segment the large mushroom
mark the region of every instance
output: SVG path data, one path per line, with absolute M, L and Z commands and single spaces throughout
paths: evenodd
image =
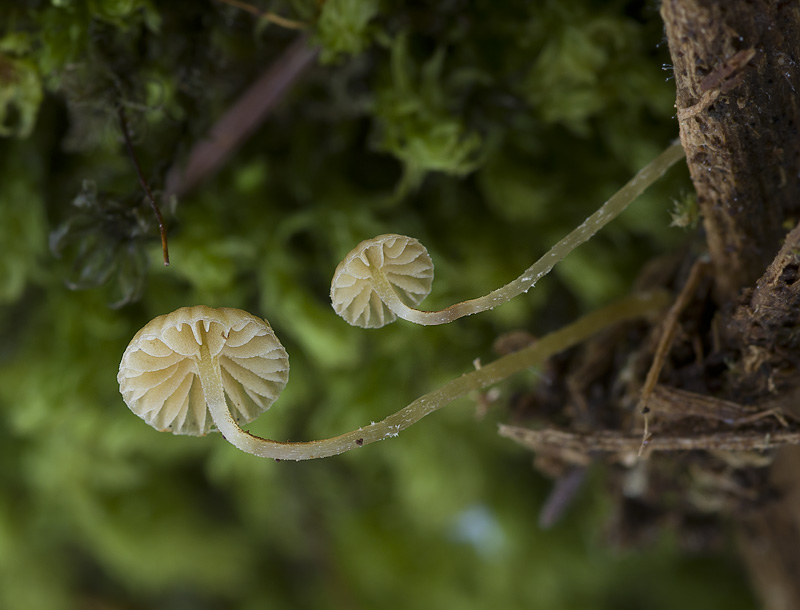
M 277 398 L 288 380 L 288 355 L 267 321 L 239 309 L 195 306 L 181 308 L 169 314 L 156 317 L 136 333 L 123 354 L 117 379 L 124 401 L 133 412 L 156 429 L 176 434 L 203 435 L 215 429 L 220 431 L 225 439 L 241 450 L 256 456 L 281 460 L 304 460 L 332 456 L 392 436 L 435 409 L 406 408 L 381 421 L 336 437 L 309 442 L 280 442 L 255 436 L 241 428 L 239 424 L 249 422 L 268 409 Z
M 635 175 L 632 179 L 581 224 L 566 236 L 516 279 L 484 296 L 458 303 L 439 311 L 424 311 L 414 308 L 430 291 L 433 275 L 433 264 L 423 245 L 415 239 L 397 234 L 382 235 L 359 243 L 336 268 L 331 285 L 331 299 L 334 310 L 351 325 L 369 328 L 378 328 L 394 321 L 397 317 L 422 325 L 436 325 L 448 323 L 465 316 L 489 310 L 527 291 L 573 250 L 584 243 L 617 216 L 651 184 L 684 155 L 680 142 L 675 142 Z
M 239 309 L 195 306 L 181 308 L 169 314 L 156 317 L 135 334 L 123 355 L 117 379 L 123 399 L 134 413 L 158 430 L 187 435 L 204 435 L 216 427 L 227 440 L 244 451 L 282 454 L 282 445 L 256 437 L 241 429 L 239 424 L 252 421 L 275 401 L 288 380 L 288 355 L 267 322 Z

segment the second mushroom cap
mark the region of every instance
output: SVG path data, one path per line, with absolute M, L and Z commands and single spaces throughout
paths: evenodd
M 434 274 L 433 263 L 425 247 L 416 239 L 396 234 L 385 234 L 359 243 L 336 268 L 331 285 L 331 299 L 334 311 L 352 325 L 368 328 L 379 328 L 394 321 L 397 316 L 380 298 L 371 280 L 375 273 L 382 274 L 405 304 L 412 307 L 416 306 L 430 293 Z

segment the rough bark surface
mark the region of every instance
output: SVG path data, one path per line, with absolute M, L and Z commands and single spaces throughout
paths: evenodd
M 785 243 L 754 289 L 748 292 L 728 323 L 728 336 L 738 344 L 741 373 L 736 380 L 735 390 L 743 397 L 767 398 L 762 404 L 776 406 L 785 413 L 800 416 L 800 278 L 800 224 L 787 237 Z M 770 473 L 770 487 L 773 494 L 739 516 L 739 539 L 743 557 L 767 610 L 795 610 L 800 607 L 800 447 L 784 448 L 778 455 Z
M 721 331 L 728 350 L 735 355 L 737 370 L 728 378 L 723 396 L 789 412 L 796 407 L 800 385 L 798 349 L 800 340 L 800 227 L 793 229 L 782 248 L 786 222 L 796 223 L 800 203 L 799 70 L 800 52 L 800 3 L 764 0 L 720 2 L 715 0 L 665 0 L 661 8 L 675 69 L 680 134 L 704 219 L 704 226 L 715 271 L 716 297 L 723 311 L 734 312 L 724 318 Z M 792 447 L 781 450 L 770 470 L 767 486 L 761 488 L 749 508 L 736 514 L 741 552 L 766 610 L 800 609 L 800 450 Z M 756 285 L 743 294 L 736 309 L 730 306 L 741 288 Z
M 798 62 L 800 58 L 800 3 L 771 0 L 735 1 L 701 0 L 664 0 L 661 9 L 674 66 L 677 90 L 676 104 L 681 136 L 703 217 L 708 243 L 717 278 L 717 294 L 722 302 L 757 279 L 780 247 L 784 217 L 800 210 L 799 187 L 800 150 L 798 92 Z
M 738 346 L 744 346 L 751 352 L 756 351 L 771 361 L 771 369 L 786 368 L 797 369 L 800 364 L 800 223 L 786 237 L 784 244 L 753 290 L 746 293 L 742 303 L 730 321 L 727 334 Z M 753 370 L 747 377 L 756 377 L 758 370 Z M 761 368 L 751 364 L 750 369 Z
M 783 448 L 772 466 L 770 474 L 770 483 L 777 492 L 773 498 L 747 512 L 739 522 L 739 540 L 743 558 L 756 588 L 763 602 L 765 610 L 797 610 L 800 599 L 800 551 L 797 545 L 800 535 L 800 486 L 797 481 L 800 464 L 800 447 Z
M 657 325 L 644 323 L 603 333 L 574 354 L 550 361 L 546 384 L 540 384 L 512 406 L 517 425 L 501 426 L 501 433 L 536 452 L 535 467 L 556 481 L 539 522 L 552 523 L 569 502 L 586 468 L 600 460 L 610 465 L 609 491 L 618 506 L 611 537 L 623 544 L 648 544 L 662 526 L 674 527 L 686 548 L 710 548 L 716 539 L 705 526 L 710 522 L 734 522 L 744 563 L 765 610 L 800 610 L 800 214 L 800 3 L 774 0 L 663 0 L 661 11 L 674 64 L 680 133 L 702 214 L 711 267 L 693 250 L 652 261 L 639 283 L 640 290 L 669 287 L 678 297 Z

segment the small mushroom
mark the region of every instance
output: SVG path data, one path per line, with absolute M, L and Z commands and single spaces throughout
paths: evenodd
M 367 328 L 378 328 L 394 321 L 397 317 L 422 325 L 435 325 L 448 323 L 465 316 L 492 309 L 527 291 L 573 250 L 584 243 L 617 216 L 651 184 L 684 155 L 680 142 L 675 142 L 635 175 L 632 179 L 597 210 L 515 280 L 481 297 L 459 303 L 438 311 L 422 311 L 414 308 L 430 291 L 433 275 L 433 264 L 424 246 L 416 239 L 396 234 L 383 235 L 359 243 L 336 268 L 331 285 L 331 299 L 334 310 L 351 325 Z
M 394 234 L 387 234 L 363 241 L 354 248 L 338 266 L 335 271 L 331 289 L 331 300 L 336 313 L 352 325 L 367 328 L 378 328 L 394 321 L 397 316 L 422 324 L 418 310 L 412 309 L 430 293 L 433 276 L 433 263 L 425 247 L 416 239 Z
M 332 456 L 391 437 L 433 412 L 455 400 L 495 384 L 518 372 L 542 363 L 555 353 L 578 343 L 608 325 L 661 310 L 669 299 L 665 293 L 634 295 L 585 317 L 539 340 L 535 344 L 461 376 L 430 392 L 382 420 L 332 438 L 308 442 L 282 442 L 261 438 L 241 429 L 240 424 L 251 421 L 276 401 L 288 378 L 288 355 L 267 322 L 242 310 L 227 308 L 215 309 L 204 306 L 185 307 L 154 319 L 137 332 L 123 354 L 117 379 L 124 401 L 132 411 L 156 429 L 176 434 L 203 435 L 217 428 L 233 446 L 256 456 L 284 460 L 304 460 Z

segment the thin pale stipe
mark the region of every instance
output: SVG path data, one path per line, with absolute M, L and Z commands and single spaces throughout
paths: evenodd
M 443 386 L 417 399 L 399 411 L 380 421 L 332 438 L 307 442 L 280 442 L 260 438 L 242 430 L 230 415 L 225 405 L 220 386 L 213 381 L 215 364 L 205 365 L 205 372 L 201 369 L 201 380 L 205 377 L 212 380 L 203 384 L 209 386 L 209 407 L 215 423 L 227 440 L 243 451 L 260 457 L 297 461 L 334 456 L 362 446 L 396 436 L 402 431 L 428 415 L 458 399 L 502 381 L 525 369 L 542 364 L 555 354 L 580 343 L 596 333 L 614 324 L 660 311 L 668 305 L 671 297 L 666 291 L 649 294 L 630 296 L 590 314 L 563 328 L 541 338 L 535 344 L 454 379 Z
M 414 308 L 427 293 L 422 291 L 413 295 L 404 294 L 398 290 L 399 282 L 387 272 L 384 262 L 386 252 L 399 242 L 420 250 L 427 259 L 427 253 L 417 240 L 399 235 L 383 235 L 359 244 L 337 268 L 332 284 L 331 295 L 334 308 L 348 323 L 369 328 L 382 326 L 398 317 L 422 325 L 437 325 L 451 322 L 462 317 L 492 309 L 529 290 L 572 251 L 587 241 L 622 212 L 673 165 L 685 156 L 681 143 L 676 141 L 639 172 L 596 211 L 517 278 L 508 284 L 484 296 L 458 303 L 440 311 L 424 311 Z M 433 267 L 432 261 L 429 265 L 430 275 L 425 275 L 419 283 L 429 290 Z M 376 295 L 391 313 L 380 311 L 371 298 Z M 359 264 L 358 277 L 348 271 L 348 263 Z M 350 300 L 341 298 L 346 295 Z

